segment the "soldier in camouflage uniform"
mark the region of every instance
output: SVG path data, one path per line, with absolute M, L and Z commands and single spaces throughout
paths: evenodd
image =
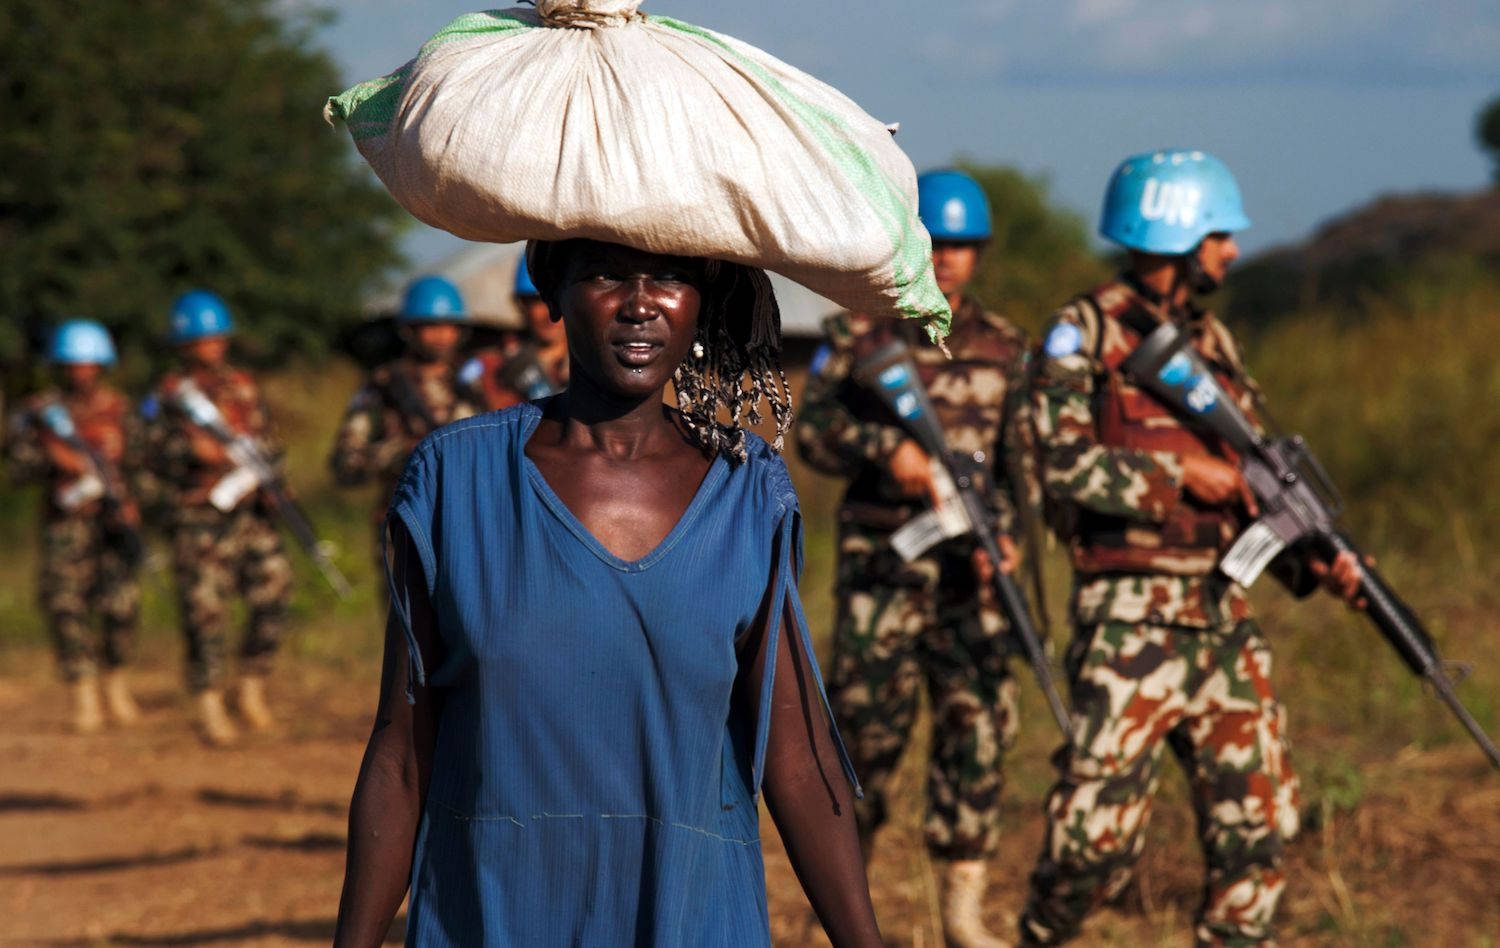
M 562 391 L 567 385 L 569 366 L 566 332 L 561 320 L 552 318 L 549 307 L 531 280 L 524 255 L 518 261 L 514 279 L 513 299 L 523 318 L 525 329 L 521 334 L 509 336 L 499 344 L 477 351 L 460 371 L 460 380 L 479 392 L 487 410 L 500 410 L 549 392 Z
M 866 841 L 886 817 L 886 786 L 908 738 L 924 681 L 931 697 L 935 733 L 928 775 L 927 839 L 933 855 L 946 862 L 943 917 L 950 944 L 981 946 L 999 944 L 979 920 L 987 857 L 996 851 L 1000 836 L 1001 751 L 1015 738 L 1015 686 L 1007 671 L 1008 627 L 989 584 L 980 580 L 977 543 L 963 536 L 942 542 L 908 563 L 890 545 L 892 531 L 930 507 L 933 490 L 931 462 L 874 394 L 864 391 L 849 375 L 856 360 L 896 337 L 907 341 L 952 451 L 974 458 L 990 475 L 986 488 L 1005 533 L 1014 525 L 1016 477 L 1009 462 L 1031 456 L 1012 441 L 1026 433 L 1024 387 L 1025 335 L 963 292 L 991 230 L 988 203 L 977 181 L 957 171 L 938 171 L 919 177 L 919 211 L 933 238 L 936 278 L 954 309 L 949 359 L 912 327 L 842 313 L 826 321 L 827 343 L 813 361 L 796 436 L 802 458 L 817 469 L 851 479 L 839 512 L 836 651 L 830 685 L 831 702 L 868 794 L 857 812 Z
M 460 382 L 455 364 L 465 335 L 465 308 L 457 287 L 441 276 L 428 276 L 415 279 L 407 288 L 398 321 L 406 351 L 400 357 L 373 370 L 365 384 L 353 395 L 340 424 L 329 463 L 337 482 L 348 487 L 373 480 L 381 486 L 374 516 L 377 559 L 380 553 L 379 530 L 396 483 L 412 450 L 432 429 L 483 410 L 477 389 Z
M 37 480 L 44 483 L 39 604 L 48 624 L 63 677 L 73 688 L 73 727 L 82 734 L 97 731 L 104 725 L 104 708 L 118 724 L 133 724 L 140 715 L 124 678 L 138 622 L 140 595 L 136 574 L 140 557 L 140 516 L 135 494 L 141 467 L 142 431 L 128 398 L 101 380 L 104 369 L 117 361 L 108 330 L 93 320 L 74 319 L 61 324 L 52 335 L 48 355 L 58 374 L 60 388 L 27 398 L 11 425 L 8 453 L 16 481 Z M 102 631 L 102 649 L 95 645 L 90 618 L 97 615 Z
M 1242 410 L 1254 419 L 1258 392 L 1225 325 L 1192 303 L 1192 295 L 1215 289 L 1238 252 L 1231 232 L 1248 225 L 1234 180 L 1214 157 L 1192 151 L 1135 155 L 1120 166 L 1110 184 L 1101 232 L 1131 251 L 1127 274 L 1072 301 L 1052 317 L 1035 372 L 1032 405 L 1054 526 L 1069 545 L 1076 575 L 1072 606 L 1074 639 L 1065 659 L 1073 705 L 1073 741 L 1058 757 L 1061 776 L 1047 800 L 1047 834 L 1020 929 L 1026 943 L 1054 944 L 1074 935 L 1086 913 L 1124 888 L 1141 849 L 1164 748 L 1169 747 L 1188 772 L 1209 876 L 1195 931 L 1199 944 L 1264 944 L 1272 938 L 1272 917 L 1283 888 L 1282 848 L 1297 827 L 1297 783 L 1288 762 L 1283 711 L 1272 690 L 1270 648 L 1255 622 L 1244 590 L 1215 571 L 1219 557 L 1255 513 L 1255 501 L 1228 446 L 1185 426 L 1170 409 L 1126 378 L 1119 366 L 1151 329 L 1168 319 L 1189 327 L 1194 345 Z M 1353 560 L 1339 559 L 1332 570 L 1286 557 L 1272 569 L 1295 593 L 1306 595 L 1321 577 L 1345 597 L 1354 596 Z
M 165 375 L 148 401 L 148 462 L 160 478 L 170 512 L 168 525 L 181 623 L 187 646 L 188 684 L 196 694 L 200 728 L 206 741 L 214 745 L 232 744 L 239 736 L 226 711 L 224 693 L 229 598 L 237 590 L 247 603 L 248 623 L 239 651 L 239 675 L 233 697 L 240 716 L 253 730 L 266 731 L 274 724 L 265 697 L 265 683 L 285 628 L 293 574 L 272 513 L 253 478 L 230 459 L 223 444 L 187 416 L 179 400 L 194 385 L 212 403 L 232 431 L 254 439 L 263 455 L 276 462 L 282 453 L 265 404 L 251 375 L 226 363 L 232 321 L 222 300 L 204 290 L 181 296 L 172 307 L 169 341 L 179 346 L 183 367 Z

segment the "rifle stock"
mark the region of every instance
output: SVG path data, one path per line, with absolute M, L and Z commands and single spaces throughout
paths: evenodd
M 551 396 L 558 391 L 547 375 L 533 346 L 524 345 L 503 363 L 499 371 L 501 381 L 529 401 L 533 401 Z

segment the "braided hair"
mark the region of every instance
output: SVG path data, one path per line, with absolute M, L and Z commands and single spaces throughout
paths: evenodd
M 762 404 L 768 407 L 776 426 L 772 447 L 780 453 L 793 418 L 792 399 L 780 356 L 780 313 L 770 281 L 764 270 L 730 262 L 706 259 L 695 347 L 674 372 L 673 381 L 679 414 L 685 428 L 710 457 L 722 453 L 739 463 L 748 457 L 744 425 L 763 422 Z M 528 271 L 545 298 L 552 304 L 565 276 L 567 264 L 581 240 L 529 241 L 526 252 Z

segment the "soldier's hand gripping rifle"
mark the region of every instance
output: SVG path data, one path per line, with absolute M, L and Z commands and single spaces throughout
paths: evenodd
M 398 370 L 392 373 L 391 382 L 388 388 L 397 410 L 404 418 L 410 419 L 415 418 L 422 424 L 423 430 L 417 434 L 422 437 L 435 430 L 440 426 L 414 384 L 403 372 Z
M 972 458 L 957 456 L 948 449 L 929 397 L 918 376 L 907 345 L 896 339 L 859 360 L 852 369 L 853 378 L 879 396 L 925 453 L 936 462 L 950 484 L 939 484 L 939 494 L 951 494 L 953 499 L 920 516 L 891 536 L 893 546 L 907 559 L 943 539 L 972 532 L 992 567 L 992 582 L 1013 633 L 1021 643 L 1056 722 L 1066 740 L 1071 740 L 1070 718 L 1056 687 L 1023 592 L 1013 577 L 1002 569 L 1003 558 L 999 546 L 994 515 L 977 490 L 980 467 Z
M 128 567 L 137 567 L 145 555 L 144 543 L 137 525 L 129 520 L 126 514 L 129 501 L 122 479 L 116 467 L 108 462 L 81 436 L 71 415 L 61 400 L 46 401 L 35 413 L 36 420 L 51 434 L 86 461 L 90 469 L 72 485 L 58 494 L 57 502 L 64 510 L 75 510 L 94 500 L 102 500 L 104 508 L 102 522 L 105 531 L 116 544 Z
M 1244 530 L 1219 563 L 1220 572 L 1246 587 L 1288 547 L 1328 561 L 1345 552 L 1353 554 L 1366 613 L 1412 671 L 1427 680 L 1496 767 L 1500 769 L 1500 751 L 1456 695 L 1448 667 L 1438 654 L 1432 640 L 1410 608 L 1392 590 L 1336 525 L 1343 504 L 1329 479 L 1300 436 L 1270 438 L 1259 432 L 1233 402 L 1189 343 L 1190 335 L 1169 322 L 1151 331 L 1122 366 L 1133 381 L 1163 401 L 1186 421 L 1221 438 L 1241 457 L 1243 473 L 1261 508 L 1261 517 Z
M 287 493 L 279 475 L 254 440 L 231 429 L 217 407 L 192 380 L 186 379 L 177 386 L 172 398 L 190 422 L 208 433 L 222 444 L 235 469 L 217 484 L 210 494 L 210 502 L 227 511 L 250 490 L 259 490 L 270 502 L 277 514 L 340 598 L 346 600 L 352 596 L 352 590 L 347 580 L 332 561 L 305 514 Z

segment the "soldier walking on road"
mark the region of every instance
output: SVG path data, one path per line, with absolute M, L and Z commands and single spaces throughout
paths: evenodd
M 380 552 L 379 529 L 397 481 L 411 452 L 432 429 L 483 411 L 477 396 L 459 382 L 456 365 L 466 334 L 466 311 L 459 289 L 446 278 L 433 275 L 417 278 L 407 288 L 397 323 L 405 351 L 398 358 L 375 368 L 350 401 L 336 435 L 330 465 L 338 484 L 352 486 L 373 480 L 381 486 L 374 513 L 376 556 Z
M 934 736 L 928 771 L 927 841 L 934 856 L 946 863 L 943 920 L 949 943 L 966 947 L 1003 944 L 985 930 L 980 916 L 987 860 L 999 847 L 1001 752 L 1015 738 L 1015 684 L 1007 672 L 1007 621 L 985 580 L 973 538 L 950 538 L 907 563 L 891 547 L 891 532 L 929 507 L 935 494 L 932 462 L 874 395 L 863 391 L 850 375 L 855 360 L 894 338 L 905 339 L 935 407 L 950 448 L 977 461 L 991 475 L 985 488 L 1005 533 L 1014 525 L 1017 481 L 1009 462 L 1028 455 L 1014 441 L 1029 432 L 1024 394 L 1025 334 L 963 293 L 991 231 L 988 201 L 977 181 L 960 171 L 935 171 L 918 178 L 920 218 L 932 236 L 937 281 L 954 310 L 949 359 L 914 327 L 844 313 L 826 321 L 827 343 L 815 357 L 796 434 L 802 458 L 821 471 L 850 478 L 839 514 L 835 655 L 830 690 L 833 707 L 868 793 L 856 812 L 866 844 L 887 815 L 886 787 L 911 731 L 923 682 L 932 700 Z M 1007 539 L 1004 550 L 1014 566 L 1015 552 Z
M 116 363 L 116 351 L 107 329 L 92 319 L 71 319 L 58 326 L 51 337 L 47 357 L 57 372 L 58 388 L 28 398 L 12 423 L 8 452 L 15 480 L 40 480 L 44 485 L 39 603 L 48 625 L 62 673 L 73 689 L 72 726 L 81 733 L 95 732 L 104 725 L 104 709 L 118 724 L 133 724 L 140 716 L 124 677 L 138 623 L 140 595 L 136 574 L 141 556 L 140 517 L 135 490 L 140 481 L 142 430 L 129 398 L 102 380 L 104 370 Z M 96 647 L 89 623 L 96 615 L 102 628 L 102 648 Z
M 479 391 L 487 410 L 498 410 L 532 399 L 532 393 L 517 390 L 517 383 L 525 377 L 517 360 L 533 363 L 550 389 L 559 391 L 567 387 L 569 368 L 568 347 L 565 328 L 560 319 L 553 319 L 550 308 L 531 280 L 523 253 L 518 261 L 514 278 L 513 301 L 522 315 L 525 327 L 521 334 L 506 338 L 501 344 L 478 351 L 461 369 L 460 375 L 465 384 Z
M 1242 410 L 1254 419 L 1259 393 L 1226 326 L 1192 300 L 1217 288 L 1238 252 L 1233 233 L 1248 226 L 1236 181 L 1222 162 L 1200 151 L 1166 151 L 1132 156 L 1118 167 L 1107 189 L 1100 233 L 1129 251 L 1129 268 L 1120 278 L 1082 295 L 1054 314 L 1045 335 L 1033 390 L 1034 415 L 1054 527 L 1069 546 L 1076 575 L 1071 606 L 1075 635 L 1066 657 L 1073 712 L 1072 746 L 1058 755 L 1060 778 L 1047 800 L 1047 832 L 1021 928 L 1026 943 L 1053 944 L 1074 936 L 1088 911 L 1123 890 L 1141 850 L 1163 751 L 1168 746 L 1188 773 L 1207 865 L 1207 884 L 1195 931 L 1199 944 L 1264 944 L 1272 938 L 1272 918 L 1283 889 L 1282 844 L 1297 830 L 1297 783 L 1288 761 L 1283 711 L 1272 690 L 1270 648 L 1252 616 L 1245 591 L 1215 570 L 1220 556 L 1255 514 L 1256 503 L 1229 447 L 1184 425 L 1172 411 L 1126 377 L 1120 366 L 1150 330 L 1170 319 L 1190 331 L 1192 343 Z M 1357 582 L 1351 557 L 1340 558 L 1328 569 L 1283 557 L 1272 569 L 1295 593 L 1307 595 L 1320 581 L 1350 600 Z
M 182 295 L 171 309 L 169 342 L 178 347 L 183 366 L 165 375 L 148 402 L 149 464 L 160 477 L 170 513 L 168 525 L 181 622 L 187 647 L 189 685 L 197 697 L 199 726 L 208 744 L 232 744 L 239 736 L 226 711 L 224 690 L 229 598 L 237 589 L 248 605 L 248 625 L 240 648 L 238 681 L 233 696 L 237 712 L 253 730 L 266 731 L 274 724 L 266 701 L 265 684 L 284 629 L 292 579 L 292 568 L 256 476 L 231 458 L 224 443 L 189 417 L 183 398 L 195 389 L 209 401 L 231 431 L 254 441 L 264 456 L 276 462 L 282 454 L 265 403 L 251 375 L 226 363 L 232 320 L 224 302 L 213 293 L 197 290 Z

